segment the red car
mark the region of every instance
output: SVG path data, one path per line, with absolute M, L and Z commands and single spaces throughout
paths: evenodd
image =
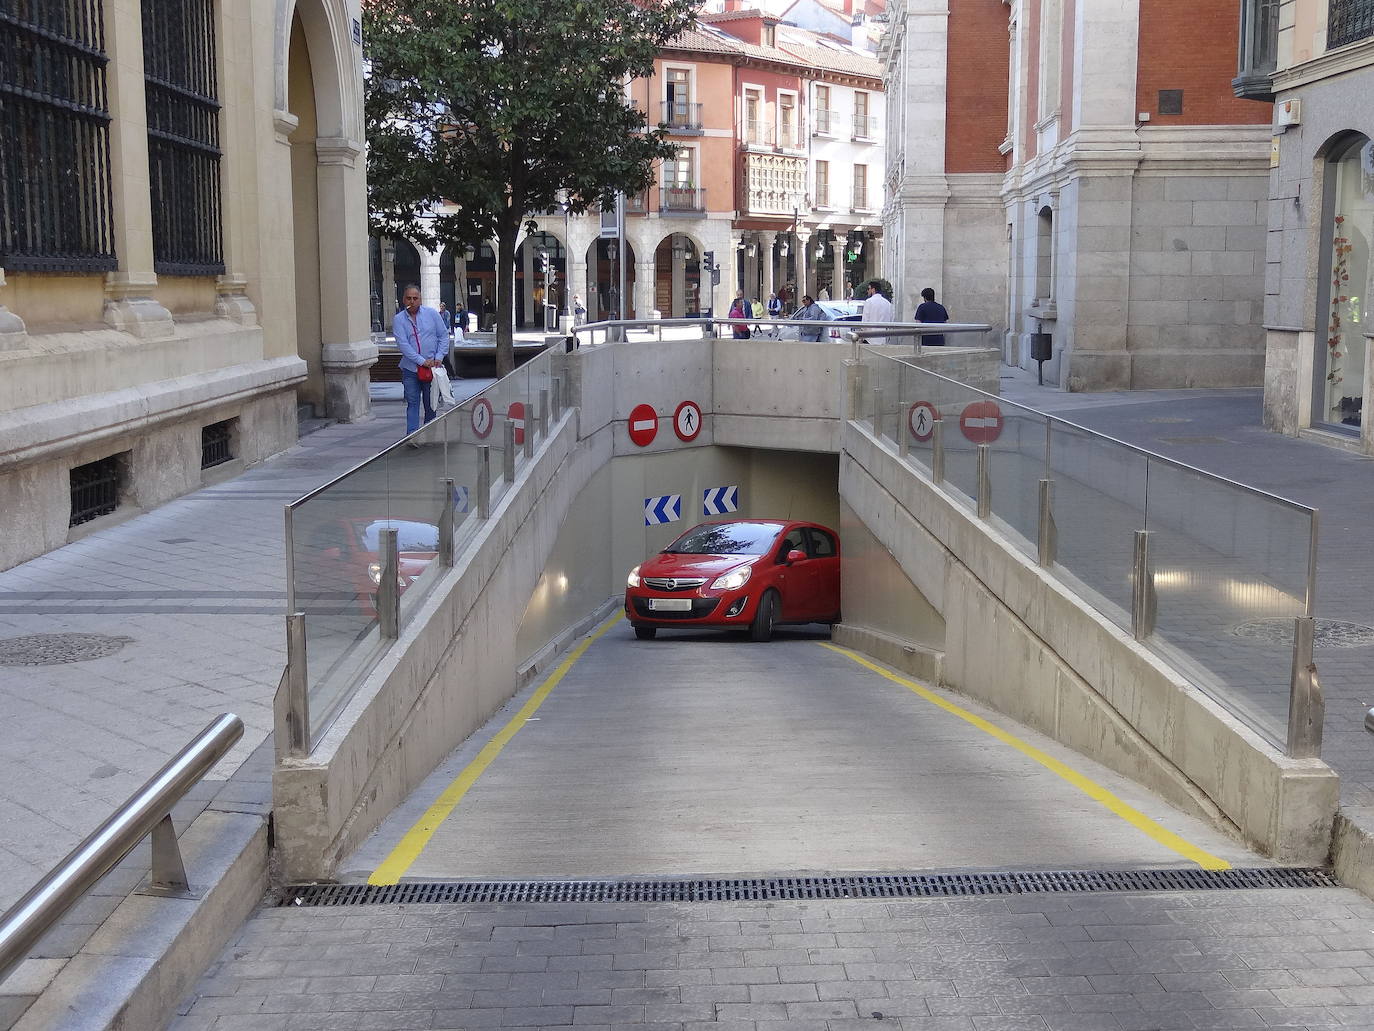
M 836 623 L 840 618 L 840 548 L 836 532 L 815 523 L 767 520 L 736 520 L 700 524 L 682 535 L 659 554 L 631 570 L 627 578 L 625 612 L 639 639 L 652 639 L 660 627 L 710 627 L 750 631 L 753 641 L 769 641 L 777 624 Z
M 398 589 L 402 594 L 425 570 L 437 555 L 439 529 L 431 523 L 399 519 L 341 518 L 322 522 L 304 537 L 306 543 L 297 550 L 297 589 L 299 597 L 308 598 L 314 592 L 351 591 L 363 604 L 363 610 L 371 620 L 376 618 L 376 596 L 381 577 L 380 536 L 383 529 L 398 530 Z

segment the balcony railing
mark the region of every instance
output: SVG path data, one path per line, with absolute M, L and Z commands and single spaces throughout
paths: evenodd
M 661 101 L 662 121 L 671 131 L 700 133 L 703 129 L 702 112 L 702 104 L 677 101 Z
M 818 209 L 830 208 L 830 193 L 828 184 L 822 183 L 817 183 L 815 187 L 814 203 L 814 207 Z
M 866 188 L 855 187 L 852 192 L 852 198 L 851 209 L 854 211 L 865 211 L 870 210 L 868 200 L 868 194 Z
M 746 120 L 745 125 L 745 144 L 773 147 L 775 138 L 774 127 L 773 123 L 757 120 Z
M 852 136 L 853 140 L 868 140 L 876 138 L 877 132 L 877 116 L 855 116 L 853 123 Z
M 1238 65 L 1238 74 L 1232 83 L 1233 93 L 1239 98 L 1268 102 L 1273 100 L 1272 76 L 1276 68 L 1279 0 L 1242 0 Z
M 705 189 L 686 186 L 662 186 L 660 190 L 659 208 L 662 213 L 700 213 L 705 211 Z
M 782 148 L 794 150 L 800 150 L 805 148 L 805 134 L 800 125 L 794 122 L 780 126 L 777 141 L 777 145 Z
M 625 209 L 627 213 L 640 214 L 644 214 L 647 210 L 647 199 L 645 193 L 642 192 L 638 193 L 625 195 Z
M 818 109 L 813 112 L 814 124 L 814 134 L 819 135 L 831 135 L 840 122 L 838 111 L 827 109 Z
M 1330 0 L 1328 19 L 1327 45 L 1329 49 L 1374 36 L 1374 0 Z

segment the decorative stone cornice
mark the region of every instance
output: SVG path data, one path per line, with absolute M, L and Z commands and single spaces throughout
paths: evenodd
M 337 165 L 351 168 L 355 166 L 356 160 L 362 153 L 362 145 L 354 140 L 342 137 L 321 137 L 316 140 L 317 161 L 321 165 Z
M 1281 91 L 1293 89 L 1329 78 L 1374 66 L 1374 36 L 1367 39 L 1327 52 L 1317 58 L 1274 73 L 1272 77 L 1273 90 L 1276 94 Z

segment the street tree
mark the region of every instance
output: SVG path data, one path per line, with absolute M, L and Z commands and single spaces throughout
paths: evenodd
M 654 58 L 665 43 L 693 25 L 699 0 L 368 0 L 363 7 L 366 64 L 365 105 L 371 230 L 376 234 L 407 237 L 427 245 L 474 246 L 487 238 L 497 241 L 497 371 L 502 376 L 513 369 L 514 260 L 520 230 L 536 228 L 533 217 L 566 202 L 572 215 L 612 202 L 617 192 L 640 192 L 652 183 L 654 163 L 675 153 L 664 126 L 651 127 L 625 96 L 628 81 L 651 74 Z

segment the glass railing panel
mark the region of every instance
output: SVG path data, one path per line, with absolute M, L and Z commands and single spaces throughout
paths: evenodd
M 1286 737 L 1294 617 L 1305 615 L 1311 513 L 1192 469 L 1155 459 L 1149 465 L 1146 523 L 1156 599 L 1155 633 L 1146 643 L 1272 742 L 1283 747 Z
M 978 491 L 977 460 L 977 444 L 982 441 L 981 425 L 984 403 L 988 397 L 983 392 L 956 382 L 932 377 L 931 397 L 918 400 L 929 400 L 937 406 L 941 417 L 945 472 L 944 488 L 958 494 L 969 506 L 976 506 Z
M 996 435 L 989 443 L 989 479 L 991 491 L 991 512 L 993 520 L 1017 549 L 1033 557 L 1037 554 L 1039 515 L 1039 483 L 1046 475 L 1047 418 L 1043 414 L 1003 402 L 993 402 L 996 408 L 984 411 L 983 432 Z
M 1051 420 L 1049 462 L 1056 545 L 1053 572 L 1089 603 L 1126 630 L 1131 627 L 1132 568 L 1135 532 L 1144 528 L 1147 456 L 1083 428 Z
M 387 452 L 390 503 L 389 518 L 398 531 L 398 583 L 401 588 L 400 627 L 404 630 L 414 613 L 442 576 L 437 560 L 439 527 L 446 500 L 445 483 L 450 462 L 452 419 L 441 417 L 423 426 L 399 446 Z

